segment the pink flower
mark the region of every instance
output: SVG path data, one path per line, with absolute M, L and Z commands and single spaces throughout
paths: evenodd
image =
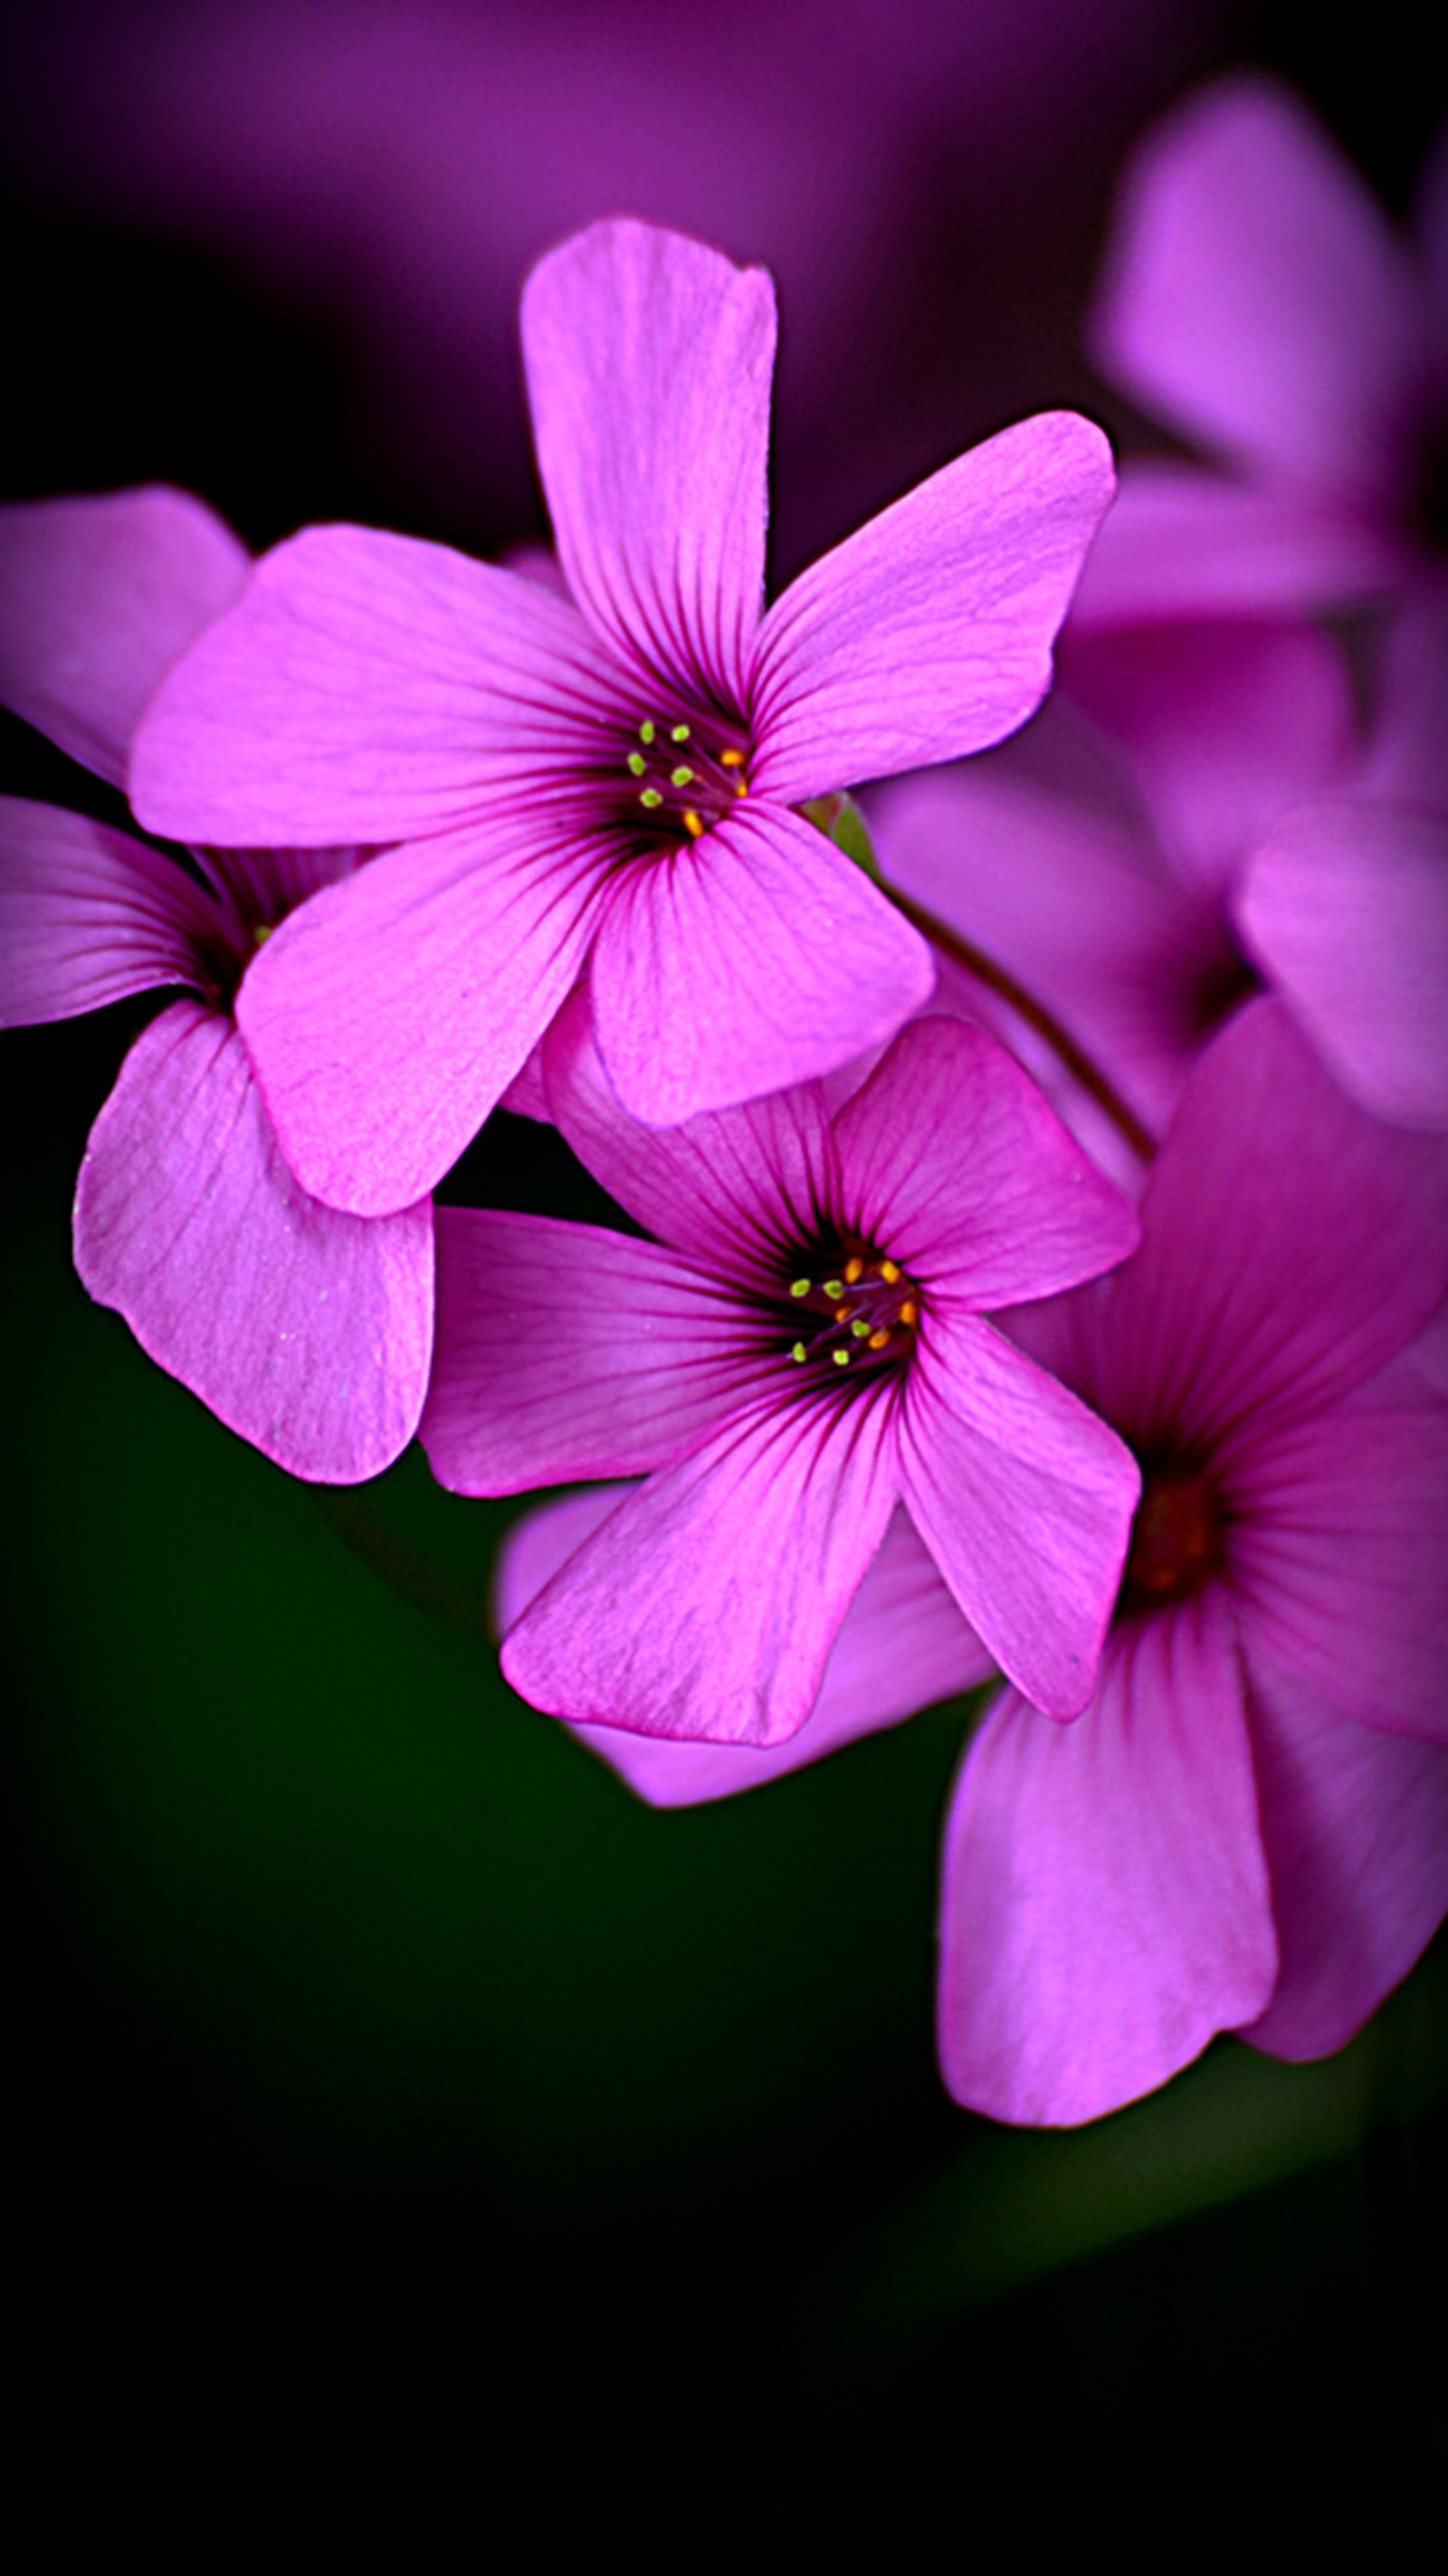
M 279 1152 L 234 1017 L 235 997 L 273 925 L 356 864 L 355 851 L 197 852 L 198 877 L 121 830 L 38 803 L 0 799 L 0 1025 L 61 1019 L 155 987 L 185 986 L 136 1041 L 90 1136 L 74 1208 L 76 1265 L 92 1297 L 121 1311 L 145 1350 L 244 1436 L 292 1472 L 329 1482 L 360 1479 L 384 1467 L 410 1439 L 422 1405 L 431 1347 L 432 1235 L 425 1205 L 372 1224 L 321 1206 L 304 1193 Z M 0 697 L 99 774 L 119 783 L 134 720 L 169 660 L 239 592 L 247 559 L 225 527 L 189 495 L 160 489 L 15 507 L 0 514 L 6 612 L 0 620 Z
M 1144 408 L 1228 468 L 1225 476 L 1194 465 L 1133 464 L 1081 592 L 1081 619 L 1115 623 L 1247 609 L 1303 608 L 1387 592 L 1445 573 L 1445 458 L 1448 454 L 1448 318 L 1442 302 L 1448 189 L 1431 195 L 1420 266 L 1348 163 L 1290 92 L 1255 77 L 1229 80 L 1196 97 L 1148 138 L 1129 174 L 1091 335 L 1101 370 Z
M 798 808 L 843 784 L 978 749 L 1020 724 L 1048 685 L 1050 645 L 1112 484 L 1101 433 L 1072 415 L 1042 415 L 955 461 L 812 568 L 762 616 L 767 415 L 776 323 L 769 280 L 667 230 L 616 220 L 579 234 L 535 268 L 523 298 L 523 333 L 539 458 L 571 599 L 438 548 L 352 528 L 310 530 L 264 559 L 246 595 L 170 676 L 140 730 L 131 773 L 138 813 L 156 828 L 222 842 L 404 841 L 280 929 L 242 995 L 241 1020 L 288 1158 L 319 1198 L 368 1214 L 407 1204 L 444 1172 L 514 1076 L 587 963 L 598 1045 L 611 1082 L 634 1115 L 663 1126 L 812 1077 L 883 1041 L 929 994 L 933 971 L 926 945 Z
M 772 1746 L 809 1715 L 833 1638 L 899 1501 L 999 1661 L 1060 1712 L 1088 1694 L 1136 1488 L 1116 1439 L 990 1328 L 981 1310 L 1100 1269 L 1136 1239 L 1131 1208 L 1087 1163 L 1011 1059 L 982 1033 L 937 1020 L 911 1027 L 833 1120 L 816 1085 L 659 1131 L 628 1120 L 601 1076 L 581 996 L 549 1038 L 547 1079 L 558 1123 L 580 1157 L 655 1241 L 519 1215 L 441 1210 L 438 1357 L 421 1435 L 439 1480 L 466 1493 L 498 1493 L 576 1477 L 647 1473 L 507 1638 L 504 1667 L 522 1695 L 557 1714 L 679 1736 Z

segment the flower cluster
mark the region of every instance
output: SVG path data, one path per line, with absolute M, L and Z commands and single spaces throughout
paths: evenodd
M 0 1014 L 13 1025 L 180 987 L 134 1045 L 90 1138 L 76 1198 L 77 1267 L 158 1361 L 283 1468 L 319 1481 L 369 1477 L 419 1434 L 437 1478 L 466 1495 L 585 1485 L 517 1522 L 496 1570 L 504 1671 L 660 1806 L 751 1787 L 944 1695 L 997 1685 L 966 1751 L 948 1819 L 942 1897 L 941 2064 L 958 2100 L 1013 2121 L 1083 2121 L 1159 2083 L 1224 2029 L 1289 2058 L 1337 2047 L 1410 1965 L 1448 1906 L 1448 1744 L 1439 1532 L 1448 1498 L 1448 797 L 1440 730 L 1448 577 L 1431 478 L 1448 398 L 1428 287 L 1291 100 L 1238 83 L 1196 102 L 1135 170 L 1094 333 L 1103 366 L 1230 465 L 1134 469 L 1119 504 L 1103 435 L 1073 413 L 1038 416 L 956 459 L 765 603 L 766 442 L 776 320 L 770 280 L 675 232 L 618 218 L 545 256 L 523 293 L 523 355 L 556 555 L 507 569 L 361 527 L 309 528 L 254 564 L 202 504 L 164 488 L 0 512 L 0 698 L 129 798 L 143 832 L 12 799 L 0 809 Z M 619 1212 L 611 1227 L 431 1199 L 500 1104 L 552 1123 Z M 1318 612 L 1364 610 L 1367 698 Z

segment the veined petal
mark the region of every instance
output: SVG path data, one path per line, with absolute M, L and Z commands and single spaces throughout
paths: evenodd
M 118 493 L 11 505 L 0 513 L 0 700 L 78 761 L 118 786 L 124 782 L 129 745 L 144 706 L 175 657 L 240 594 L 250 568 L 246 550 L 205 503 L 184 492 L 158 485 Z
M 920 1708 L 976 1687 L 991 1675 L 991 1661 L 965 1622 L 904 1512 L 897 1509 L 830 1650 L 819 1695 L 805 1727 L 772 1751 L 746 1745 L 672 1741 L 592 1724 L 575 1728 L 579 1740 L 618 1771 L 637 1795 L 658 1807 L 678 1807 L 732 1795 L 819 1760 L 862 1735 L 900 1722 Z M 494 1596 L 499 1627 L 509 1630 L 544 1585 L 613 1511 L 621 1490 L 611 1486 L 574 1494 L 525 1514 L 505 1536 L 495 1567 Z
M 763 593 L 768 416 L 776 330 L 773 286 L 765 271 L 737 268 L 717 251 L 657 225 L 614 219 L 594 224 L 539 261 L 523 289 L 522 336 L 539 464 L 564 570 L 573 595 L 621 658 L 645 679 L 684 680 L 724 706 L 742 707 Z
M 623 681 L 576 610 L 531 581 L 430 544 L 359 527 L 310 528 L 262 558 L 244 595 L 170 674 L 140 725 L 131 760 L 131 802 L 149 828 L 216 844 L 384 842 L 445 831 L 509 795 L 523 800 L 595 756 L 613 762 Z
M 757 792 L 783 804 L 978 750 L 1015 730 L 1034 711 L 1050 683 L 1052 646 L 1087 552 L 1115 488 L 1110 451 L 1102 432 L 1075 414 L 1050 412 L 1018 424 L 955 460 L 807 570 L 771 608 L 758 636 L 751 704 L 756 747 L 749 774 Z
M 1408 567 L 1408 550 L 1386 523 L 1379 525 L 1339 499 L 1297 489 L 1258 488 L 1231 482 L 1208 468 L 1139 459 L 1123 465 L 1119 495 L 1092 550 L 1070 612 L 1076 632 L 1220 615 L 1295 615 L 1374 595 L 1400 581 Z
M 632 866 L 616 881 L 600 925 L 591 972 L 599 1052 L 622 1101 L 640 1121 L 666 1126 L 813 1078 L 884 1041 L 930 996 L 935 972 L 925 940 L 826 836 L 791 812 L 747 799 L 712 829 L 658 861 Z
M 81 1279 L 98 1302 L 118 1309 L 150 1356 L 199 1396 L 220 1419 L 292 1473 L 324 1482 L 351 1482 L 377 1474 L 406 1446 L 421 1413 L 432 1347 L 432 1212 L 423 1204 L 373 1224 L 321 1207 L 304 1194 L 277 1152 L 244 1049 L 229 1021 L 185 1000 L 168 1008 L 138 1039 L 92 1132 L 76 1192 L 75 1253 Z
M 1347 2041 L 1414 1963 L 1448 1909 L 1448 1748 L 1388 1737 L 1356 1722 L 1325 1696 L 1254 1648 L 1248 1656 L 1248 1695 L 1262 1818 L 1282 1959 L 1279 1981 L 1266 2011 L 1240 2031 L 1254 2046 L 1291 2061 L 1333 2052 Z
M 539 1595 L 506 1640 L 502 1660 L 507 1679 L 530 1703 L 570 1720 L 608 1723 L 650 1735 L 771 1746 L 803 1727 L 818 1694 L 829 1649 L 887 1525 L 898 1487 L 886 1405 L 805 1400 L 785 1406 L 766 1405 L 728 1425 L 684 1462 L 654 1475 L 627 1497 Z
M 125 834 L 85 817 L 26 800 L 3 798 L 0 802 L 0 1026 L 28 1025 L 77 1015 L 154 986 L 197 982 L 204 941 L 221 929 L 216 907 L 180 866 Z
M 1136 1464 L 1113 1431 L 985 1324 L 967 1316 L 939 1322 L 927 1308 L 900 1415 L 899 1446 L 902 1496 L 957 1602 L 1005 1673 L 1037 1706 L 1056 1718 L 1073 1718 L 1089 1698 L 1118 1587 L 1139 1486 Z
M 868 1240 L 887 1248 L 935 1302 L 970 1311 L 1025 1301 L 1091 1277 L 1132 1252 L 1140 1235 L 1136 1211 L 1075 1144 L 1032 1081 L 992 1037 L 958 1020 L 926 1019 L 906 1028 L 836 1121 L 844 1219 Z
M 465 1494 L 500 1494 L 588 1477 L 644 1472 L 686 1453 L 753 1391 L 759 1377 L 742 1345 L 739 1305 L 675 1253 L 601 1228 L 522 1214 L 447 1208 L 438 1210 L 438 1346 L 421 1437 L 438 1481 Z
M 1448 825 L 1435 817 L 1346 802 L 1299 809 L 1281 820 L 1250 864 L 1235 907 L 1244 935 L 1261 966 L 1346 1091 L 1374 1115 L 1406 1126 L 1448 1129 Z
M 314 1197 L 370 1217 L 409 1205 L 442 1178 L 519 1070 L 577 975 L 587 949 L 598 852 L 575 838 L 551 856 L 540 855 L 531 828 L 494 823 L 388 852 L 288 916 L 259 955 L 239 990 L 237 1014 L 287 1160 Z
M 1009 2121 L 1068 2126 L 1098 2117 L 1152 2089 L 1192 2060 L 1215 2033 L 1260 2012 L 1272 1993 L 1278 1957 L 1241 1682 L 1226 1604 L 1206 1594 L 1191 1606 L 1123 1629 L 1109 1645 L 1096 1698 L 1074 1726 L 1053 1727 L 1011 1693 L 987 1717 L 964 1758 L 947 1829 L 941 1907 L 940 2055 L 948 2089 L 966 2106 Z

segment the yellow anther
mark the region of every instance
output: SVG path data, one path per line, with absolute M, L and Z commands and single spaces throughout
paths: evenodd
M 838 1279 L 827 1279 L 823 1284 L 823 1293 L 825 1297 L 833 1301 L 840 1299 L 843 1294 L 843 1282 Z
M 888 1284 L 894 1284 L 901 1276 L 900 1266 L 888 1259 L 883 1259 L 878 1266 L 878 1276 Z
M 259 947 L 265 943 L 271 936 L 274 925 L 260 923 L 254 926 L 252 935 L 254 944 Z
M 806 1360 L 808 1355 L 806 1345 L 802 1342 L 796 1342 L 792 1347 L 790 1355 L 792 1360 L 797 1364 L 803 1364 Z
M 688 766 L 680 765 L 670 772 L 670 784 L 677 788 L 682 788 L 692 782 L 695 773 Z
M 742 767 L 746 756 L 743 751 L 734 747 L 727 747 L 720 754 L 721 765 L 727 768 Z
M 850 1329 L 853 1336 L 857 1338 L 863 1338 L 869 1334 L 870 1328 L 867 1318 L 856 1317 L 851 1323 Z
M 801 1298 L 809 1292 L 811 1284 L 808 1278 L 802 1278 L 791 1283 L 789 1292 L 793 1298 Z
M 878 1350 L 886 1346 L 890 1337 L 888 1330 L 884 1328 L 878 1328 L 870 1334 L 868 1347 L 873 1350 Z
M 837 1365 L 844 1367 L 849 1365 L 850 1353 L 848 1349 L 836 1347 L 832 1352 L 832 1357 Z
M 644 720 L 638 727 L 639 739 L 647 746 L 652 745 L 656 737 L 656 726 L 651 720 Z
M 918 1322 L 918 1309 L 913 1300 L 906 1300 L 899 1306 L 897 1319 L 902 1325 L 913 1326 Z
M 676 743 L 684 743 L 690 739 L 690 727 L 684 723 L 680 723 L 671 728 L 670 739 Z
M 631 773 L 636 777 L 642 777 L 646 770 L 646 763 L 642 754 L 638 752 L 631 752 L 628 756 L 627 765 Z
M 691 838 L 698 838 L 703 834 L 705 827 L 701 817 L 692 810 L 685 810 L 682 817 L 683 822 Z
M 639 802 L 646 808 L 652 810 L 658 808 L 663 802 L 662 792 L 650 786 L 641 791 Z
M 844 1267 L 844 1281 L 850 1285 L 856 1284 L 862 1276 L 865 1264 L 860 1256 L 852 1256 Z

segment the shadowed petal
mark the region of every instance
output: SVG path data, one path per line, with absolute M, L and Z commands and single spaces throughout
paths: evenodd
M 1274 2055 L 1298 2061 L 1329 2053 L 1345 2042 L 1409 1970 L 1448 1909 L 1448 1749 L 1389 1738 L 1364 1727 L 1254 1649 L 1249 1655 L 1249 1699 L 1262 1820 L 1283 1962 L 1270 2006 L 1240 2034 Z
M 591 976 L 599 1051 L 621 1099 L 636 1118 L 662 1127 L 810 1079 L 887 1039 L 930 995 L 935 973 L 926 941 L 884 900 L 861 869 L 812 826 L 785 810 L 760 810 L 750 799 L 700 839 L 650 865 L 634 866 L 616 882 L 596 940 Z
M 242 1044 L 228 1021 L 188 1001 L 174 1004 L 142 1034 L 92 1132 L 78 1185 L 75 1222 L 76 1267 L 93 1298 L 120 1311 L 147 1352 L 202 1399 L 220 1419 L 292 1473 L 325 1482 L 350 1482 L 376 1474 L 401 1452 L 416 1426 L 426 1387 L 432 1328 L 432 1230 L 425 1204 L 371 1225 L 308 1200 L 279 1157 Z
M 806 1401 L 734 1421 L 684 1463 L 658 1473 L 627 1497 L 535 1600 L 503 1645 L 506 1678 L 531 1703 L 561 1717 L 624 1726 L 645 1734 L 769 1746 L 791 1737 L 804 1724 L 817 1697 L 829 1648 L 888 1522 L 897 1489 L 886 1407 Z
M 313 1196 L 373 1217 L 413 1203 L 444 1175 L 511 1082 L 571 986 L 587 948 L 595 854 L 576 841 L 543 865 L 526 831 L 519 851 L 496 824 L 389 852 L 339 884 L 325 888 L 281 925 L 248 972 L 238 997 L 238 1016 L 286 1157 Z
M 1190 1608 L 1124 1629 L 1110 1643 L 1096 1700 L 1074 1726 L 1053 1728 L 1011 1693 L 987 1717 L 964 1759 L 947 1830 L 941 1909 L 940 2058 L 949 2089 L 964 2105 L 1003 2120 L 1067 2126 L 1098 2117 L 1160 2084 L 1196 2056 L 1214 2034 L 1261 2011 L 1274 1987 L 1277 1951 L 1240 1678 L 1226 1605 L 1206 1595 Z
M 1386 527 L 1375 527 L 1342 502 L 1299 490 L 1258 489 L 1229 482 L 1208 469 L 1141 459 L 1124 465 L 1118 497 L 1102 528 L 1071 606 L 1071 626 L 1078 631 L 1225 614 L 1298 615 L 1346 600 L 1368 597 L 1400 581 L 1408 565 L 1407 550 Z
M 899 1424 L 902 1497 L 960 1606 L 1002 1669 L 1036 1705 L 1057 1718 L 1074 1717 L 1089 1698 L 1119 1582 L 1139 1481 L 1135 1462 L 1113 1431 L 985 1324 L 963 1316 L 941 1326 L 927 1310 Z
M 207 633 L 160 690 L 138 732 L 131 763 L 131 802 L 149 828 L 216 844 L 380 842 L 445 831 L 510 791 L 525 797 L 569 763 L 591 757 L 619 711 L 621 683 L 576 610 L 531 581 L 420 541 L 352 526 L 309 528 L 262 559 L 242 600 Z
M 645 678 L 684 679 L 725 706 L 743 706 L 750 648 L 762 606 L 769 400 L 776 330 L 773 285 L 762 269 L 741 269 L 701 243 L 652 225 L 616 219 L 594 224 L 539 261 L 523 290 L 522 335 L 539 464 L 564 570 L 574 596 L 621 657 Z
M 771 608 L 760 632 L 751 705 L 757 746 L 750 777 L 757 792 L 787 804 L 855 783 L 960 756 L 1000 740 L 1032 714 L 1051 681 L 1051 649 L 1088 548 L 1115 489 L 1110 450 L 1100 430 L 1072 413 L 1048 413 L 1019 424 L 955 460 L 807 570 Z
M 238 540 L 205 504 L 185 492 L 158 485 L 120 493 L 19 504 L 0 510 L 0 700 L 92 771 L 120 786 L 124 781 L 129 743 L 147 700 L 176 656 L 240 594 L 250 560 Z
M 437 1351 L 422 1435 L 435 1476 L 456 1491 L 495 1495 L 587 1477 L 641 1472 L 682 1456 L 736 1407 L 758 1378 L 743 1348 L 739 1307 L 674 1252 L 596 1227 L 521 1214 L 446 1208 L 437 1211 L 438 1263 Z
M 676 1807 L 724 1797 L 771 1781 L 825 1756 L 864 1734 L 895 1724 L 934 1701 L 968 1691 L 990 1677 L 991 1663 L 957 1608 L 904 1512 L 897 1509 L 830 1650 L 818 1699 L 804 1728 L 776 1750 L 762 1751 L 745 1745 L 677 1742 L 595 1725 L 578 1727 L 578 1739 L 617 1770 L 639 1796 L 657 1807 Z M 620 1497 L 618 1487 L 572 1495 L 522 1516 L 504 1540 L 494 1569 L 497 1623 L 506 1632 L 548 1580 L 605 1520 Z
M 215 905 L 178 865 L 121 832 L 79 815 L 26 800 L 0 798 L 0 1026 L 26 1025 L 70 1017 L 158 985 L 197 982 L 204 942 L 222 929 Z

